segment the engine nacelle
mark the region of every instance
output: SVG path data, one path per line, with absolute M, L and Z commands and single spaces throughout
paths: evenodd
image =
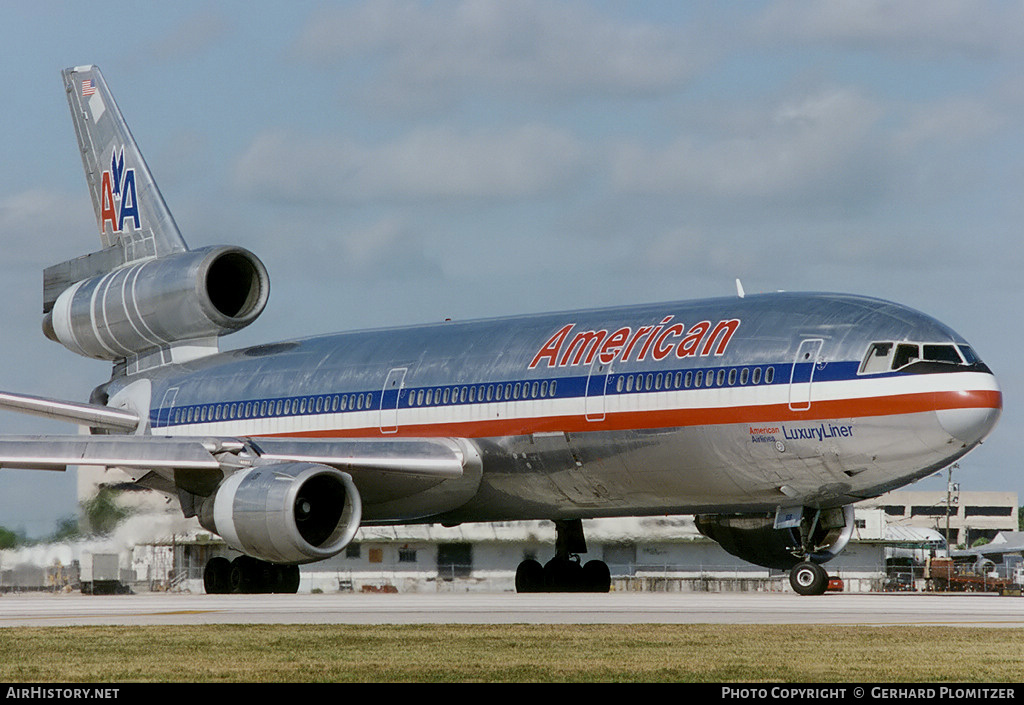
M 125 266 L 106 274 L 79 281 L 61 293 L 43 322 L 44 333 L 74 352 L 87 357 L 113 361 L 182 341 L 206 339 L 236 331 L 252 323 L 264 309 L 269 296 L 269 277 L 263 263 L 247 250 L 237 247 L 221 246 L 178 253 Z
M 258 466 L 238 471 L 228 477 L 202 507 L 199 514 L 200 523 L 209 530 L 221 536 L 229 546 L 250 556 L 271 562 L 297 564 L 318 561 L 336 555 L 351 541 L 360 525 L 362 510 L 361 499 L 350 475 L 330 467 L 313 463 L 293 462 Z
M 742 515 L 697 515 L 695 523 L 701 533 L 717 542 L 729 553 L 755 565 L 782 570 L 788 570 L 798 563 L 808 560 L 818 563 L 827 562 L 844 550 L 852 535 L 854 526 L 853 507 L 849 505 L 841 508 L 824 511 L 808 542 L 816 549 L 806 556 L 799 556 L 799 549 L 803 545 L 800 528 L 774 529 L 774 514 Z

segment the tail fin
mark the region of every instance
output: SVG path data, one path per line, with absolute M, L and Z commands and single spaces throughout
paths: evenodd
M 119 246 L 126 263 L 188 250 L 187 246 L 98 67 L 82 66 L 63 70 L 62 74 L 68 101 L 104 249 Z
M 99 230 L 103 249 L 47 268 L 44 272 L 43 295 L 43 312 L 51 311 L 58 295 L 75 283 L 91 277 L 108 273 L 126 264 L 189 250 L 98 67 L 81 66 L 62 70 L 62 76 Z

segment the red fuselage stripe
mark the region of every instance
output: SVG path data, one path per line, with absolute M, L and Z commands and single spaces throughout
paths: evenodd
M 953 409 L 986 408 L 1000 409 L 1002 405 L 1002 392 L 988 390 L 932 392 L 835 400 L 815 401 L 808 410 L 795 410 L 784 404 L 613 412 L 608 412 L 602 420 L 590 421 L 583 414 L 575 415 L 488 419 L 435 424 L 411 424 L 398 427 L 397 432 L 383 433 L 379 427 L 349 429 L 302 431 L 266 435 L 296 437 L 369 437 L 390 436 L 483 438 L 551 432 L 581 432 L 671 428 L 710 425 L 811 421 L 899 415 Z

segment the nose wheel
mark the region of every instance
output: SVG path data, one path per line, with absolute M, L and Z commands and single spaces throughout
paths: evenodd
M 806 561 L 797 564 L 790 571 L 789 578 L 790 584 L 794 591 L 801 595 L 821 595 L 825 593 L 829 580 L 827 572 L 818 564 Z

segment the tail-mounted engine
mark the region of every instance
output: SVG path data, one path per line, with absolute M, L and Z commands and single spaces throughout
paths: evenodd
M 46 335 L 76 353 L 87 357 L 114 361 L 179 342 L 208 339 L 239 330 L 253 322 L 263 310 L 269 297 L 269 278 L 265 267 L 255 255 L 240 247 L 221 246 L 175 253 L 123 266 L 107 273 L 84 279 L 63 290 L 45 314 L 43 328 Z
M 274 563 L 307 563 L 326 559 L 339 553 L 352 540 L 360 524 L 362 513 L 361 498 L 349 474 L 330 467 L 313 463 L 294 462 L 257 466 L 241 470 L 228 477 L 200 509 L 199 520 L 203 527 L 221 536 L 229 546 L 250 556 Z
M 729 553 L 753 564 L 781 570 L 788 570 L 799 563 L 809 561 L 816 563 L 827 562 L 844 550 L 852 535 L 854 524 L 853 505 L 829 510 L 805 510 L 800 525 L 789 528 L 775 529 L 775 514 L 747 515 L 700 515 L 696 517 L 696 527 L 701 533 L 717 542 Z

